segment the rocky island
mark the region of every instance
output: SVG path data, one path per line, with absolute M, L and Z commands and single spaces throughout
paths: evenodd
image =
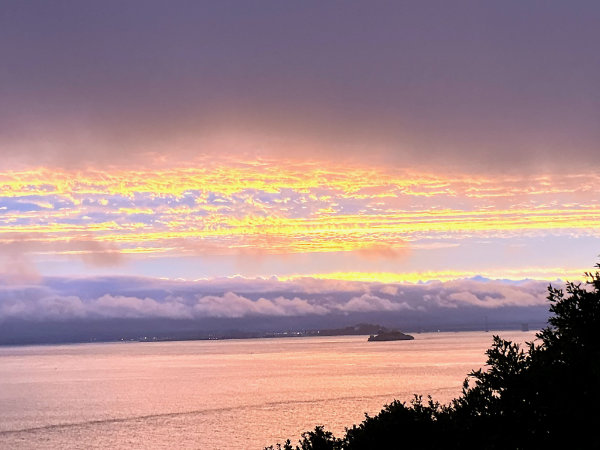
M 414 336 L 403 333 L 399 331 L 385 331 L 375 335 L 371 335 L 368 339 L 368 341 L 386 341 L 407 340 L 413 340 Z

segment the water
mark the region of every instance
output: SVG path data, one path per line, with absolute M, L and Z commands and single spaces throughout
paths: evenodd
M 366 337 L 324 337 L 246 340 L 144 343 L 112 343 L 54 346 L 0 347 L 0 448 L 106 448 L 119 449 L 144 448 L 259 449 L 289 437 L 296 440 L 300 433 L 322 423 L 340 436 L 345 426 L 360 422 L 366 412 L 372 415 L 393 399 L 409 400 L 413 393 L 430 394 L 439 401 L 447 402 L 458 394 L 466 373 L 485 364 L 485 350 L 491 345 L 492 333 L 417 333 L 415 341 L 367 342 Z M 520 342 L 535 339 L 533 332 L 501 332 L 502 337 Z

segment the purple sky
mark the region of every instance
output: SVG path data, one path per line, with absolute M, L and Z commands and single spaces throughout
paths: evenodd
M 597 48 L 600 37 L 600 5 L 593 1 L 531 1 L 297 2 L 31 1 L 6 1 L 0 13 L 0 51 L 2 55 L 0 133 L 1 148 L 13 159 L 59 163 L 125 163 L 152 145 L 160 152 L 176 153 L 172 141 L 186 136 L 200 144 L 213 134 L 250 136 L 236 150 L 280 154 L 302 152 L 361 157 L 365 151 L 396 163 L 412 162 L 476 166 L 477 170 L 553 167 L 566 162 L 577 168 L 597 164 L 600 64 Z M 181 150 L 185 155 L 215 152 L 209 144 Z

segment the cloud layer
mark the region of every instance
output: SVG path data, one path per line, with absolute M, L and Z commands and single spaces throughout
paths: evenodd
M 460 280 L 419 284 L 392 284 L 348 282 L 342 283 L 326 280 L 300 279 L 293 281 L 237 279 L 210 280 L 195 282 L 178 282 L 154 279 L 112 277 L 97 279 L 73 279 L 47 278 L 39 285 L 0 285 L 0 321 L 18 320 L 67 322 L 85 320 L 112 319 L 199 319 L 216 318 L 237 319 L 242 318 L 319 316 L 370 313 L 398 313 L 411 312 L 425 315 L 446 310 L 475 309 L 491 311 L 508 307 L 524 308 L 544 306 L 547 282 L 535 281 L 512 282 L 487 280 Z
M 498 238 L 529 238 L 549 236 L 578 237 L 600 237 L 600 179 L 596 173 L 506 178 L 449 173 L 438 175 L 432 173 L 363 165 L 321 165 L 317 161 L 269 160 L 241 161 L 226 157 L 208 161 L 201 167 L 183 167 L 160 170 L 116 170 L 112 172 L 55 170 L 6 171 L 0 174 L 0 249 L 4 255 L 21 254 L 80 258 L 90 267 L 114 266 L 125 261 L 125 254 L 176 257 L 190 255 L 261 255 L 342 252 L 352 251 L 365 261 L 400 261 L 410 256 L 412 246 L 444 241 L 448 246 L 475 239 Z
M 250 7 L 228 2 L 179 2 L 177 7 L 161 2 L 101 2 L 93 6 L 81 3 L 8 2 L 0 18 L 0 48 L 5 69 L 0 74 L 3 107 L 0 113 L 0 147 L 4 163 L 105 168 L 112 165 L 161 166 L 168 161 L 186 162 L 198 154 L 215 156 L 222 153 L 348 157 L 371 160 L 378 157 L 393 163 L 457 164 L 492 171 L 521 170 L 527 172 L 541 164 L 559 169 L 578 160 L 597 167 L 598 107 L 597 82 L 600 72 L 595 43 L 599 41 L 600 8 L 596 2 L 541 2 L 532 4 L 509 0 L 502 2 L 338 2 L 266 3 Z

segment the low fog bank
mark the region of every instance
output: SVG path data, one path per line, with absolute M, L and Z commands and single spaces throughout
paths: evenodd
M 523 323 L 534 329 L 544 325 L 548 315 L 548 303 L 545 298 L 548 282 L 531 280 L 519 281 L 472 279 L 416 284 L 392 284 L 319 280 L 308 278 L 294 280 L 227 278 L 192 282 L 128 277 L 104 277 L 100 278 L 46 278 L 33 285 L 11 285 L 5 279 L 0 282 L 0 344 L 18 344 L 131 340 L 193 339 L 260 337 L 272 333 L 335 328 L 367 322 L 411 332 L 428 331 L 449 331 L 520 328 Z

